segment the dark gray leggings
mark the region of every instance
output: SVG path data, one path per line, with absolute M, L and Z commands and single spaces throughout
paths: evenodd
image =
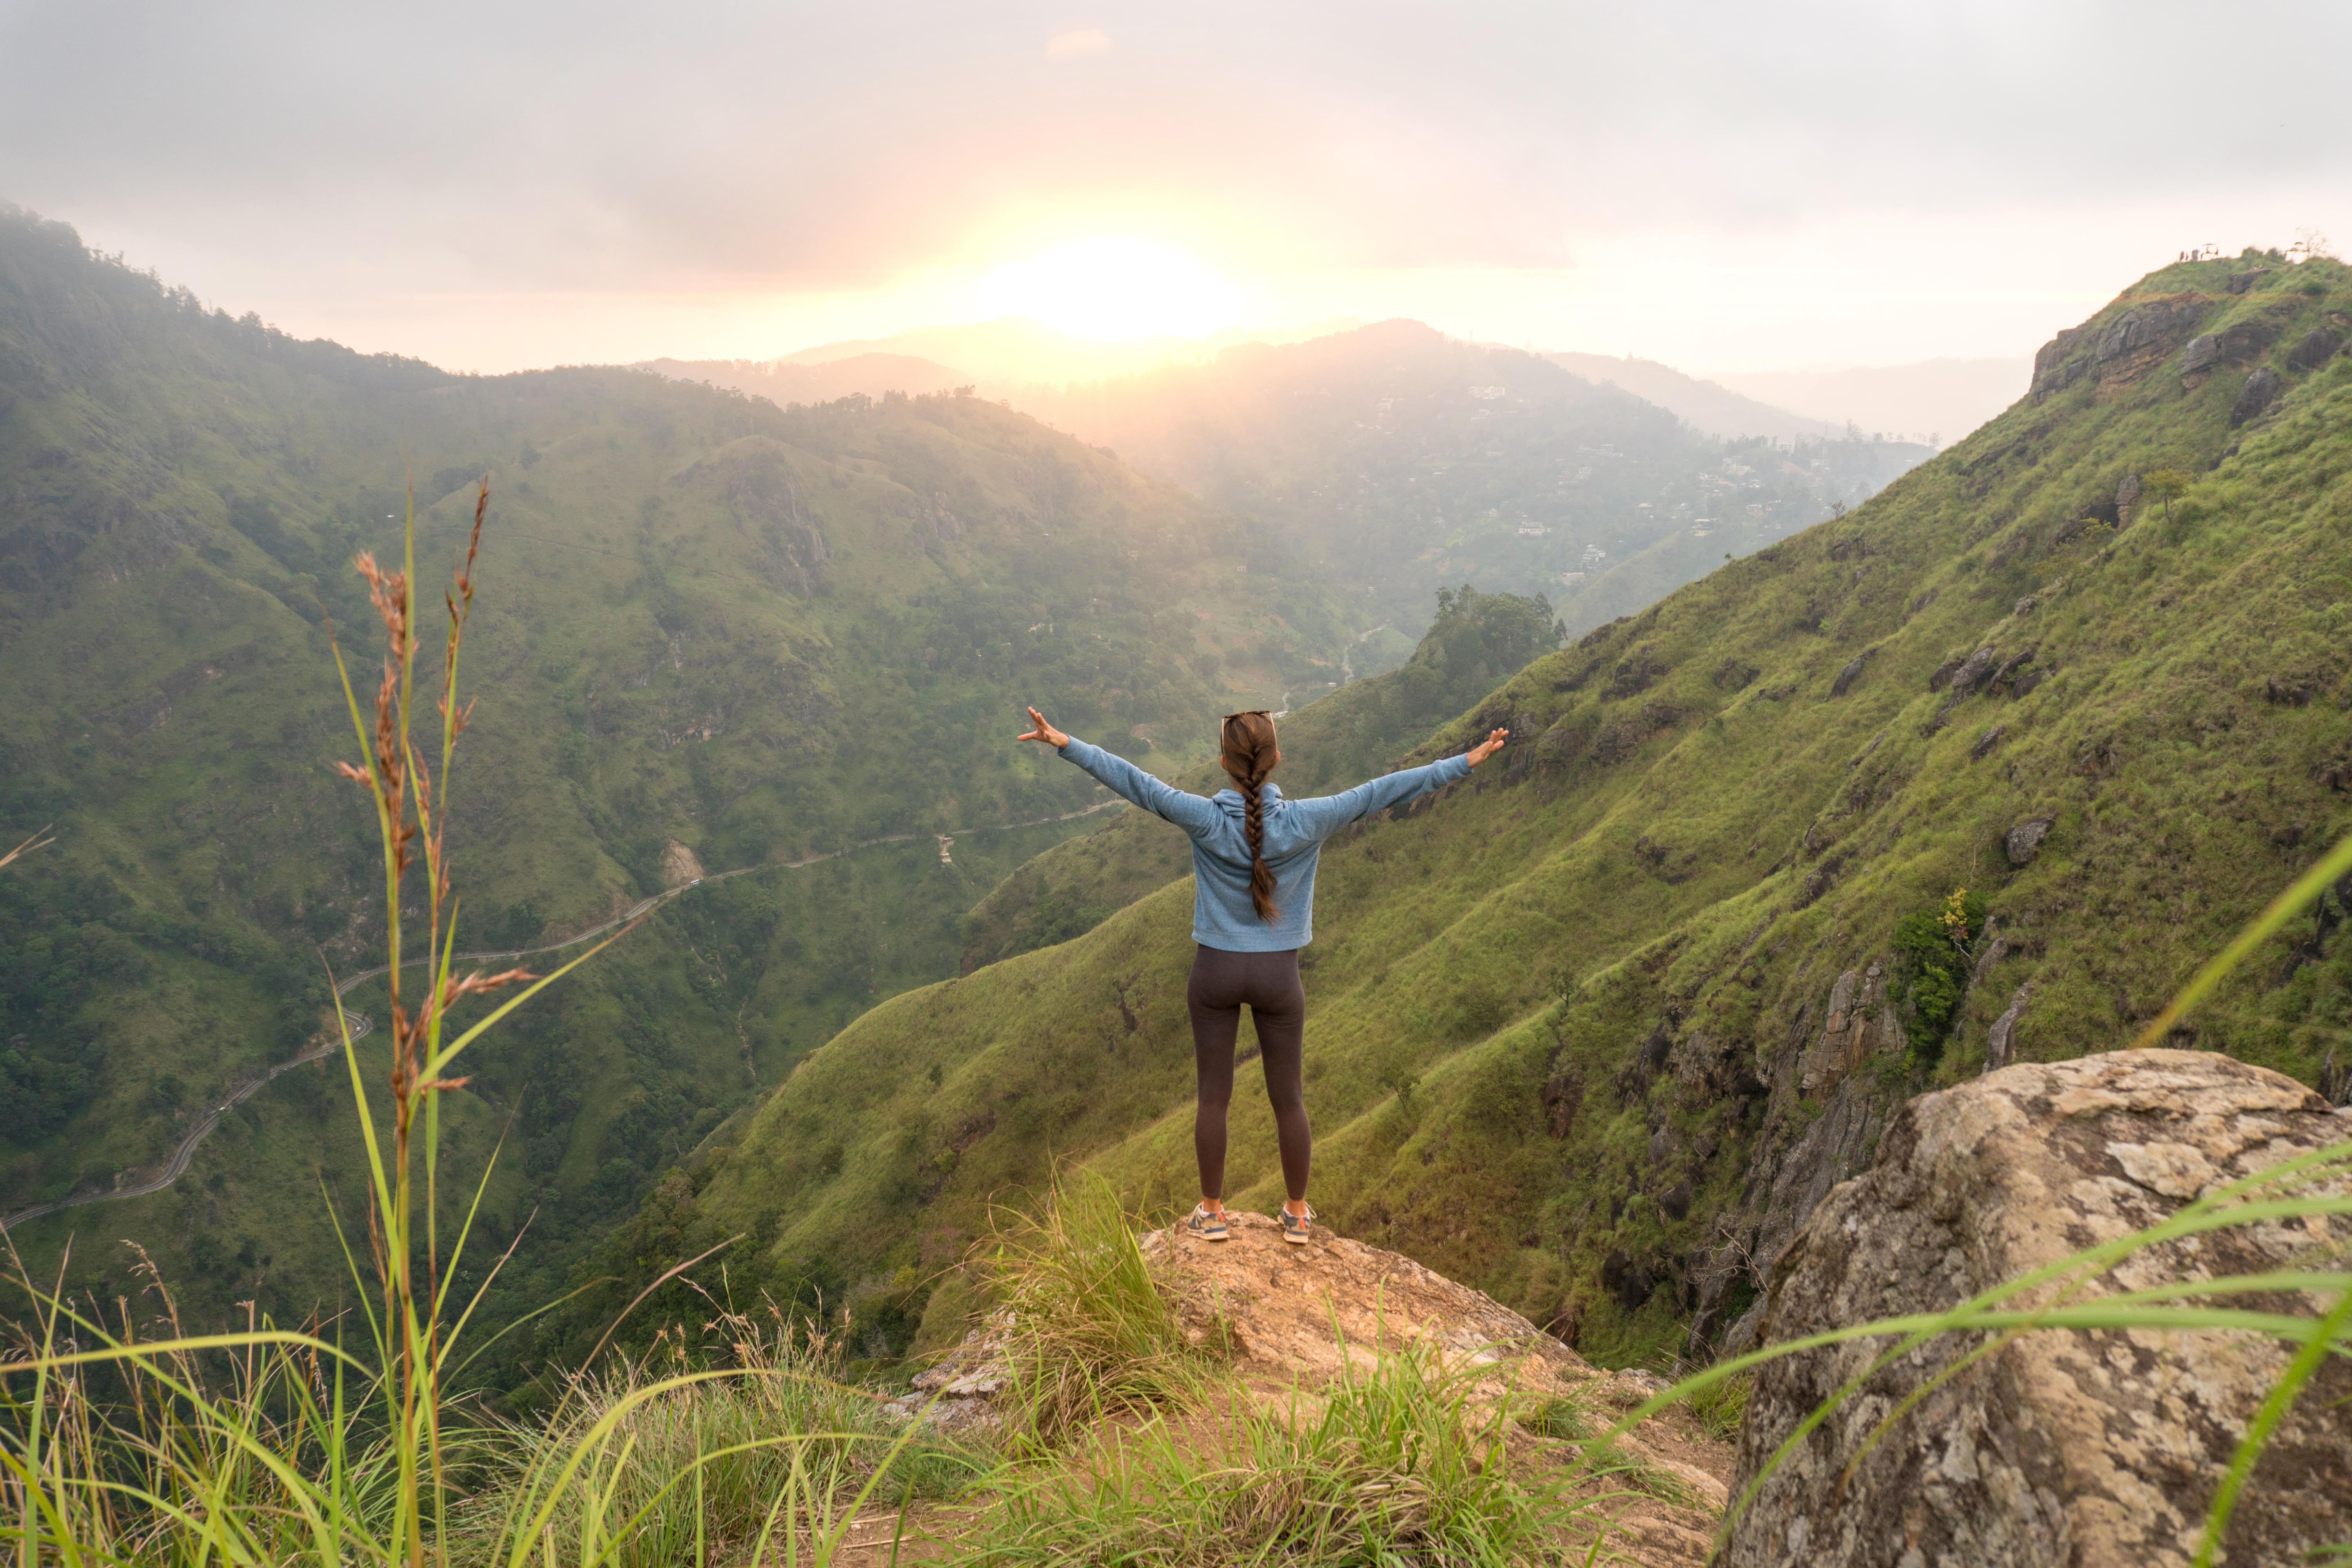
M 1227 1117 L 1233 1089 L 1236 1040 L 1242 1005 L 1249 1005 L 1260 1045 L 1266 1087 L 1276 1121 L 1280 1156 L 1289 1198 L 1304 1201 L 1311 1160 L 1311 1132 L 1302 1094 L 1304 998 L 1297 951 L 1239 952 L 1198 946 L 1188 984 L 1187 1001 L 1195 1043 L 1198 1091 L 1195 1142 L 1202 1195 L 1223 1198 Z

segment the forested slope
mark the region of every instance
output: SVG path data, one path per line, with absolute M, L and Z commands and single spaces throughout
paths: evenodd
M 495 1234 L 539 1215 L 517 1289 L 551 1292 L 572 1248 L 761 1082 L 882 996 L 956 972 L 963 912 L 1026 858 L 1101 818 L 994 832 L 1105 800 L 1090 781 L 1002 744 L 1025 700 L 1127 744 L 1156 725 L 1189 735 L 1339 666 L 1354 630 L 1275 541 L 1027 418 L 971 398 L 852 400 L 801 410 L 620 369 L 480 377 L 292 339 L 86 251 L 68 228 L 0 212 L 0 826 L 15 838 L 51 822 L 58 841 L 0 876 L 0 1213 L 153 1168 L 229 1084 L 294 1054 L 324 1026 L 325 973 L 369 967 L 382 920 L 370 821 L 328 765 L 353 745 L 328 654 L 330 622 L 364 668 L 377 628 L 348 563 L 360 548 L 397 559 L 406 472 L 415 476 L 423 588 L 436 594 L 486 471 L 493 488 L 467 683 L 481 699 L 450 798 L 465 947 L 518 946 L 581 930 L 702 868 L 776 868 L 691 894 L 501 1038 L 451 1111 L 469 1160 L 505 1130 L 508 1174 L 492 1194 Z M 152 1197 L 51 1216 L 16 1237 L 39 1260 L 74 1229 L 141 1239 L 217 1306 L 260 1288 L 265 1304 L 299 1310 L 336 1284 L 318 1176 L 350 1192 L 352 1129 L 335 1121 L 340 1090 L 323 1068 L 289 1074 L 227 1120 L 179 1185 Z M 913 840 L 799 871 L 786 862 L 890 835 Z M 100 1291 L 124 1261 L 86 1243 L 79 1257 Z
M 2158 271 L 2044 352 L 2032 395 L 1848 516 L 1738 562 L 1521 671 L 1432 737 L 1417 759 L 1458 750 L 1496 722 L 1516 732 L 1505 760 L 1420 809 L 1352 831 L 1325 852 L 1308 979 L 1308 1089 L 1320 1136 L 1316 1200 L 1332 1224 L 1486 1289 L 1609 1360 L 1639 1360 L 1733 1331 L 1761 1268 L 1830 1183 L 1867 1160 L 1888 1110 L 1909 1093 L 1981 1070 L 1990 1046 L 2027 1060 L 2125 1045 L 2179 984 L 2347 824 L 2347 598 L 2352 581 L 2352 387 L 2347 269 L 2252 257 Z M 744 1230 L 737 1277 L 856 1302 L 877 1350 L 903 1345 L 928 1311 L 934 1338 L 969 1304 L 950 1266 L 984 1226 L 985 1204 L 1041 1184 L 1056 1158 L 1098 1163 L 1139 1203 L 1190 1202 L 1190 1059 L 1182 1004 L 1191 888 L 1166 884 L 1077 939 L 892 999 L 805 1060 L 734 1137 L 663 1187 L 610 1258 L 630 1271 Z M 2334 901 L 2236 976 L 2179 1037 L 2344 1090 L 2352 975 Z M 1233 1193 L 1270 1204 L 1276 1165 L 1265 1105 L 1237 1097 Z

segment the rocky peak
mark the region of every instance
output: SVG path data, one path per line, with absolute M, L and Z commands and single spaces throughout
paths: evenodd
M 1965 1367 L 1977 1338 L 1932 1340 L 1889 1369 L 1870 1370 L 1885 1342 L 1865 1342 L 1792 1356 L 1760 1368 L 1743 1434 L 1736 1496 L 1804 1419 L 1850 1378 L 1865 1382 L 1767 1481 L 1732 1535 L 1727 1568 L 1787 1564 L 2187 1564 L 2218 1479 L 2290 1352 L 2276 1341 L 2236 1332 L 2048 1332 L 2018 1337 Z M 1993 1286 L 2165 1219 L 2188 1202 L 2300 1152 L 2352 1139 L 2352 1118 L 2285 1076 L 2215 1054 L 2130 1049 L 2053 1064 L 2022 1064 L 1910 1102 L 1888 1124 L 1873 1170 L 1831 1192 L 1778 1259 L 1759 1337 L 1765 1344 L 1901 1314 L 1942 1312 Z M 2240 1498 L 2228 1542 L 2229 1562 L 2285 1563 L 2352 1535 L 2352 1369 L 2337 1359 L 2315 1377 Z M 2235 1227 L 2141 1249 L 2106 1277 L 2067 1288 L 2073 1302 L 2179 1280 L 2294 1268 L 2352 1246 L 2352 1216 Z M 2329 1298 L 2287 1291 L 2231 1303 L 2252 1310 L 2315 1317 Z M 1947 1369 L 1955 1374 L 1880 1434 L 1895 1405 Z M 2019 1300 L 2021 1307 L 2055 1301 L 2054 1288 Z
M 1146 1234 L 1140 1250 L 1165 1273 L 1187 1342 L 1230 1356 L 1241 1385 L 1263 1405 L 1280 1406 L 1314 1396 L 1349 1369 L 1368 1370 L 1379 1357 L 1421 1344 L 1436 1346 L 1449 1368 L 1488 1368 L 1479 1398 L 1513 1397 L 1531 1408 L 1563 1394 L 1610 1421 L 1665 1388 L 1664 1379 L 1640 1371 L 1604 1373 L 1501 1303 L 1402 1256 L 1314 1226 L 1307 1245 L 1287 1243 L 1269 1215 L 1230 1211 L 1231 1240 L 1209 1244 L 1171 1229 Z M 1698 1568 L 1706 1559 L 1727 1492 L 1727 1447 L 1699 1437 L 1683 1421 L 1662 1416 L 1644 1422 L 1616 1443 L 1633 1461 L 1670 1474 L 1689 1493 L 1686 1506 L 1628 1496 L 1612 1479 L 1603 1484 L 1618 1499 L 1610 1549 L 1643 1568 Z M 898 1403 L 908 1415 L 924 1408 L 949 1427 L 988 1422 L 990 1406 L 1012 1382 L 1003 1352 L 1008 1326 L 999 1318 L 972 1331 L 960 1347 L 914 1380 L 917 1394 Z

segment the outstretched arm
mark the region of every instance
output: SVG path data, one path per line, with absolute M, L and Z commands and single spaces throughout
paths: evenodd
M 1465 754 L 1388 774 L 1336 795 L 1295 802 L 1298 818 L 1312 836 L 1319 838 L 1374 813 L 1429 793 L 1464 777 L 1505 745 L 1508 731 L 1496 728 L 1485 742 Z
M 1034 728 L 1016 738 L 1048 745 L 1116 793 L 1139 806 L 1194 833 L 1204 831 L 1215 821 L 1217 810 L 1207 799 L 1174 788 L 1121 758 L 1055 729 L 1034 706 L 1027 710 Z

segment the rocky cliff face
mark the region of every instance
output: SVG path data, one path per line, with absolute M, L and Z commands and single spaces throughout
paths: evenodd
M 2276 1340 L 2241 1332 L 2045 1332 L 2019 1337 L 1965 1366 L 1980 1337 L 1939 1338 L 1874 1371 L 1888 1341 L 1859 1342 L 1767 1363 L 1751 1397 L 1735 1497 L 1813 1410 L 1853 1378 L 1863 1386 L 1771 1475 L 1731 1536 L 1727 1568 L 1785 1564 L 2148 1565 L 2189 1562 L 2217 1480 L 2289 1354 Z M 2011 1068 L 1906 1104 L 1887 1124 L 1874 1169 L 1828 1194 L 1779 1258 L 1759 1331 L 1766 1344 L 1900 1314 L 1942 1312 L 1990 1287 L 2163 1220 L 2190 1202 L 2309 1149 L 2352 1141 L 2352 1117 L 2280 1073 L 2208 1053 L 2150 1049 Z M 2352 1533 L 2352 1372 L 2340 1359 L 2324 1368 L 2276 1435 L 2239 1503 L 2227 1543 L 2231 1563 L 2285 1563 Z M 2189 1279 L 2340 1267 L 2352 1240 L 2352 1216 L 2238 1226 L 2138 1250 L 2104 1278 L 2041 1289 L 2019 1307 L 2087 1300 Z M 2226 1302 L 2246 1310 L 2315 1316 L 2333 1297 L 2287 1291 Z M 1896 1407 L 1942 1372 L 1952 1375 L 1906 1413 Z M 2338 1166 L 2333 1191 L 2352 1193 Z

